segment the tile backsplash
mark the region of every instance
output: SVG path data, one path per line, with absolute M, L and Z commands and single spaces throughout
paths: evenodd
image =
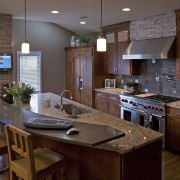
M 141 63 L 141 75 L 135 76 L 127 76 L 123 75 L 119 76 L 115 76 L 116 79 L 118 83 L 117 82 L 117 87 L 122 88 L 124 88 L 124 85 L 128 82 L 134 82 L 138 80 L 139 86 L 139 91 L 143 91 L 143 92 L 147 90 L 152 93 L 160 94 L 177 97 L 180 97 L 180 80 L 176 80 L 176 70 L 175 72 L 176 66 L 176 60 L 174 59 L 169 59 L 163 60 L 158 59 L 154 64 L 151 60 L 142 60 Z

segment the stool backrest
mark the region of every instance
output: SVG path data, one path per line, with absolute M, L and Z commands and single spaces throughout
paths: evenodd
M 28 165 L 28 172 L 29 176 L 32 176 L 32 179 L 35 179 L 35 164 L 33 150 L 32 142 L 31 138 L 31 134 L 11 125 L 6 125 L 5 128 L 7 144 L 8 149 L 9 163 L 10 169 L 13 164 L 13 160 L 14 161 L 20 158 L 24 158 Z M 17 171 L 18 173 L 18 170 Z

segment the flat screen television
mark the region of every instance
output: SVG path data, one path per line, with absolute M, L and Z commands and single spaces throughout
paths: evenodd
M 13 63 L 12 54 L 0 54 L 0 71 L 5 71 L 12 70 L 13 67 L 11 66 L 13 66 L 12 61 Z

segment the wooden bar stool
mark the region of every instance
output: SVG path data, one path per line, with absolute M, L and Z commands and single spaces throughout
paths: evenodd
M 7 154 L 8 152 L 6 141 L 5 133 L 0 133 L 0 156 Z M 6 168 L 0 170 L 0 174 L 3 173 L 8 170 L 8 167 L 4 167 Z
M 65 179 L 65 166 L 64 157 L 61 155 L 47 148 L 38 148 L 33 150 L 32 142 L 31 137 L 33 137 L 29 133 L 22 130 L 11 125 L 6 125 L 5 128 L 7 143 L 8 148 L 9 164 L 10 180 L 14 180 L 18 177 L 23 179 L 26 180 L 37 180 L 45 178 L 50 175 L 53 175 L 53 179 L 56 180 Z

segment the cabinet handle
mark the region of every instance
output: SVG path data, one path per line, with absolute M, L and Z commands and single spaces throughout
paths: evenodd
M 83 90 L 83 80 L 80 76 L 79 78 L 79 89 L 80 91 Z

